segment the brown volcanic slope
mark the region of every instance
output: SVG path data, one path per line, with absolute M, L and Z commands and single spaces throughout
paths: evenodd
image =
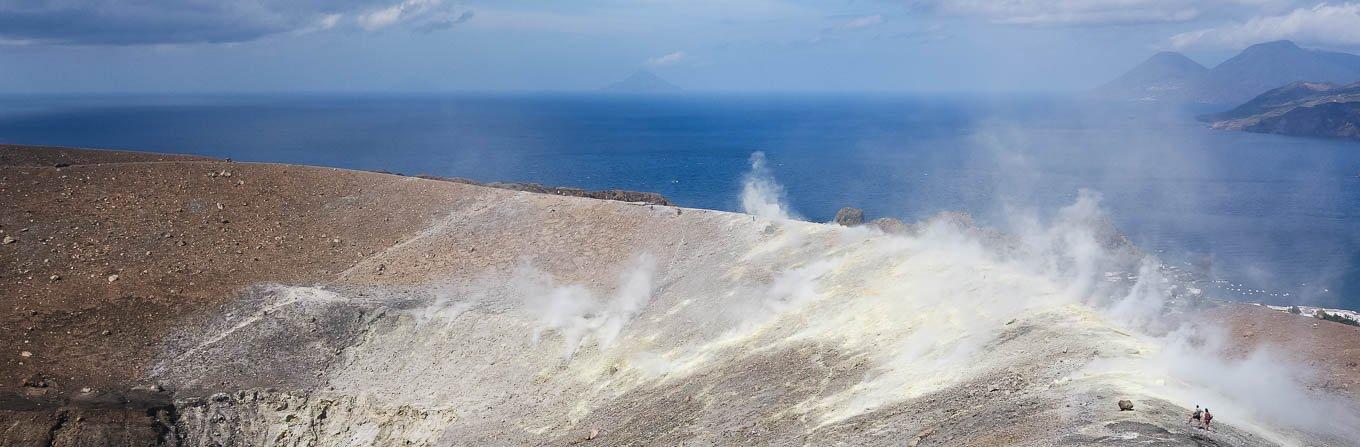
M 307 283 L 332 277 L 360 260 L 425 228 L 431 216 L 459 197 L 454 185 L 384 174 L 268 164 L 240 164 L 200 157 L 123 152 L 0 146 L 0 235 L 10 242 L 0 246 L 0 289 L 5 304 L 0 309 L 0 346 L 5 347 L 0 367 L 0 411 L 9 409 L 21 383 L 37 374 L 52 386 L 42 389 L 48 401 L 63 401 L 83 390 L 122 392 L 137 384 L 169 332 L 198 314 L 234 299 L 243 286 L 272 282 Z
M 420 284 L 447 274 L 483 268 L 482 264 L 513 265 L 512 253 L 542 250 L 537 244 L 565 238 L 567 256 L 553 259 L 585 281 L 607 282 L 596 265 L 628 257 L 631 247 L 663 239 L 655 230 L 689 234 L 673 247 L 679 267 L 666 288 L 715 282 L 702 275 L 684 276 L 713 262 L 677 256 L 684 245 L 720 257 L 730 235 L 717 235 L 725 227 L 766 240 L 784 231 L 721 213 L 673 209 L 595 207 L 583 199 L 530 195 L 514 204 L 535 221 L 507 225 L 466 211 L 527 194 L 469 185 L 376 173 L 141 153 L 0 146 L 0 235 L 13 241 L 0 246 L 0 347 L 0 445 L 169 443 L 166 396 L 138 397 L 135 391 L 175 337 L 199 323 L 230 314 L 245 289 L 263 284 L 350 284 L 353 288 Z M 1357 328 L 1241 306 L 1214 315 L 1230 321 L 1241 349 L 1285 335 L 1308 348 L 1293 352 L 1325 372 L 1319 387 L 1351 395 L 1360 373 L 1354 362 L 1360 338 Z M 362 342 L 351 348 L 349 363 L 331 368 L 330 387 L 363 389 L 370 383 L 402 396 L 399 403 L 427 393 L 410 380 L 382 381 L 403 372 L 368 368 L 369 363 L 386 365 L 386 352 L 368 353 Z M 643 394 L 637 402 L 654 402 L 648 413 L 685 428 L 684 412 L 731 419 L 709 407 L 694 408 L 710 386 L 741 382 L 743 363 L 733 363 L 729 374 L 720 368 L 677 383 L 688 397 L 672 396 L 667 386 L 655 390 L 679 401 L 664 405 Z M 524 369 L 489 374 L 524 379 L 512 385 L 552 389 L 574 376 L 544 367 L 556 360 L 556 352 L 522 354 Z M 600 427 L 631 434 L 633 438 L 606 438 L 612 445 L 650 437 L 656 423 L 625 405 L 598 408 Z M 524 324 L 497 309 L 481 315 L 488 323 L 476 332 L 448 332 L 492 340 L 521 340 Z M 986 433 L 952 421 L 957 427 L 931 436 L 927 442 L 1002 440 L 1009 429 L 1018 440 L 1036 440 L 1023 424 Z M 986 402 L 990 412 L 1014 411 L 1014 407 L 993 408 L 998 398 L 1025 402 L 1044 395 L 1042 382 L 1008 397 L 941 394 L 947 398 L 910 404 L 934 408 L 960 402 Z M 771 367 L 779 375 L 820 380 L 802 357 L 762 357 L 783 351 L 768 350 L 748 361 Z M 222 390 L 297 386 L 296 378 L 266 373 L 242 378 L 221 372 Z M 507 226 L 497 252 L 477 252 L 462 242 Z M 447 354 L 449 347 L 472 350 L 466 355 L 500 358 L 501 353 L 454 338 L 431 352 Z M 856 383 L 863 375 L 863 358 L 834 359 L 820 360 L 851 369 L 836 380 Z M 892 421 L 873 418 L 829 425 L 823 431 L 850 440 L 858 425 Z M 255 397 L 238 396 L 203 406 L 179 408 L 182 413 L 240 404 Z M 1023 319 L 1003 323 L 1019 336 L 1045 331 Z M 1068 361 L 1087 361 L 1075 346 L 1047 348 Z M 1141 403 L 1150 415 L 1174 421 L 1176 409 Z M 599 232 L 625 220 L 641 227 L 621 236 Z M 258 397 L 269 410 L 288 408 L 288 396 Z M 382 327 L 402 328 L 410 318 L 379 315 Z M 1082 418 L 1138 417 L 1092 410 L 1083 410 Z M 499 396 L 491 386 L 449 393 Z M 555 438 L 581 432 L 569 425 L 543 434 Z M 467 433 L 477 432 L 476 417 L 461 416 Z M 894 416 L 929 419 L 932 413 L 921 411 Z M 997 392 L 999 386 L 983 381 L 981 392 Z M 774 385 L 751 379 L 755 391 Z M 750 267 L 751 275 L 761 277 L 772 273 Z M 411 377 L 425 377 L 407 361 Z M 685 222 L 696 228 L 676 228 L 669 222 Z M 666 307 L 644 317 L 659 320 Z M 372 337 L 401 335 L 395 328 Z M 465 213 L 445 221 L 450 209 Z M 571 213 L 550 210 L 571 205 Z M 713 435 L 701 423 L 697 433 Z M 566 368 L 572 374 L 590 367 Z
M 126 152 L 56 150 L 7 146 L 0 148 L 0 230 L 15 241 L 0 249 L 6 305 L 0 312 L 0 346 L 10 346 L 1 368 L 4 383 L 13 384 L 34 373 L 52 376 L 65 389 L 115 386 L 140 375 L 157 343 L 175 322 L 232 298 L 245 285 L 273 282 L 306 283 L 326 279 L 417 231 L 459 195 L 448 184 L 383 174 L 269 164 L 241 164 L 203 158 Z M 54 168 L 55 161 L 71 166 Z

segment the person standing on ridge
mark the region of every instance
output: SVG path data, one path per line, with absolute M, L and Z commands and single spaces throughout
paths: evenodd
M 1209 430 L 1211 421 L 1213 417 L 1208 408 L 1207 407 L 1204 409 L 1203 420 L 1203 425 L 1204 429 Z
M 1194 424 L 1201 421 L 1202 414 L 1203 412 L 1200 407 L 1197 404 L 1195 408 L 1187 423 Z

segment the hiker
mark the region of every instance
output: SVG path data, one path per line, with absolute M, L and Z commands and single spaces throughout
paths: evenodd
M 1207 407 L 1204 409 L 1203 420 L 1203 426 L 1206 430 L 1210 429 L 1210 424 L 1213 417 L 1208 408 Z
M 1191 424 L 1195 424 L 1201 421 L 1203 411 L 1201 409 L 1197 404 L 1195 409 L 1187 422 Z

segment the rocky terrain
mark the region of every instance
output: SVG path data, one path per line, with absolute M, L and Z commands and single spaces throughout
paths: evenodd
M 862 213 L 847 212 L 842 226 L 644 203 L 538 193 L 378 173 L 138 153 L 2 146 L 0 155 L 0 286 L 6 303 L 0 310 L 0 445 L 746 445 L 1349 445 L 1355 438 L 1360 328 L 1249 306 L 1215 302 L 1177 285 L 1101 222 L 1096 198 L 1086 196 L 1031 232 L 1003 236 L 954 213 L 912 224 L 879 219 L 861 227 Z M 1185 419 L 1194 404 L 1208 404 L 1219 417 L 1212 432 L 1189 426 Z
M 1219 129 L 1306 136 L 1360 139 L 1360 82 L 1345 85 L 1322 83 L 1296 82 L 1279 88 L 1270 90 L 1227 112 L 1205 116 L 1200 119 L 1211 122 L 1212 128 Z

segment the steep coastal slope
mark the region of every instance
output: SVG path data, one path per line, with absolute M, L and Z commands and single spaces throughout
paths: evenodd
M 1276 41 L 1253 45 L 1231 58 L 1207 70 L 1179 53 L 1167 52 L 1158 53 L 1119 78 L 1095 91 L 1098 96 L 1109 99 L 1216 104 L 1238 104 L 1269 90 L 1294 82 L 1335 83 L 1349 83 L 1360 81 L 1360 56 L 1344 53 L 1302 48 L 1289 41 Z
M 1353 433 L 1358 328 L 1246 306 L 1220 305 L 1169 279 L 1106 224 L 1092 193 L 1021 235 L 977 229 L 963 219 L 933 219 L 899 233 L 731 213 L 534 193 L 366 172 L 117 153 L 91 153 L 88 163 L 49 164 L 49 150 L 3 147 L 0 158 L 0 229 L 12 240 L 0 247 L 1 284 L 8 300 L 0 312 L 0 345 L 12 347 L 0 370 L 0 436 L 7 445 L 181 444 L 186 445 L 785 444 L 926 445 L 1208 445 L 1343 444 Z M 1210 403 L 1223 424 L 1212 432 L 1190 428 L 1184 418 L 1193 403 Z M 1278 342 L 1316 346 L 1318 350 L 1255 350 Z M 1132 400 L 1134 411 L 1119 411 L 1117 400 Z M 1287 332 L 1295 338 L 1271 341 L 1266 334 Z
M 1306 136 L 1360 139 L 1360 83 L 1344 85 L 1321 83 L 1306 83 L 1298 82 L 1268 91 L 1229 111 L 1200 117 L 1217 129 Z

